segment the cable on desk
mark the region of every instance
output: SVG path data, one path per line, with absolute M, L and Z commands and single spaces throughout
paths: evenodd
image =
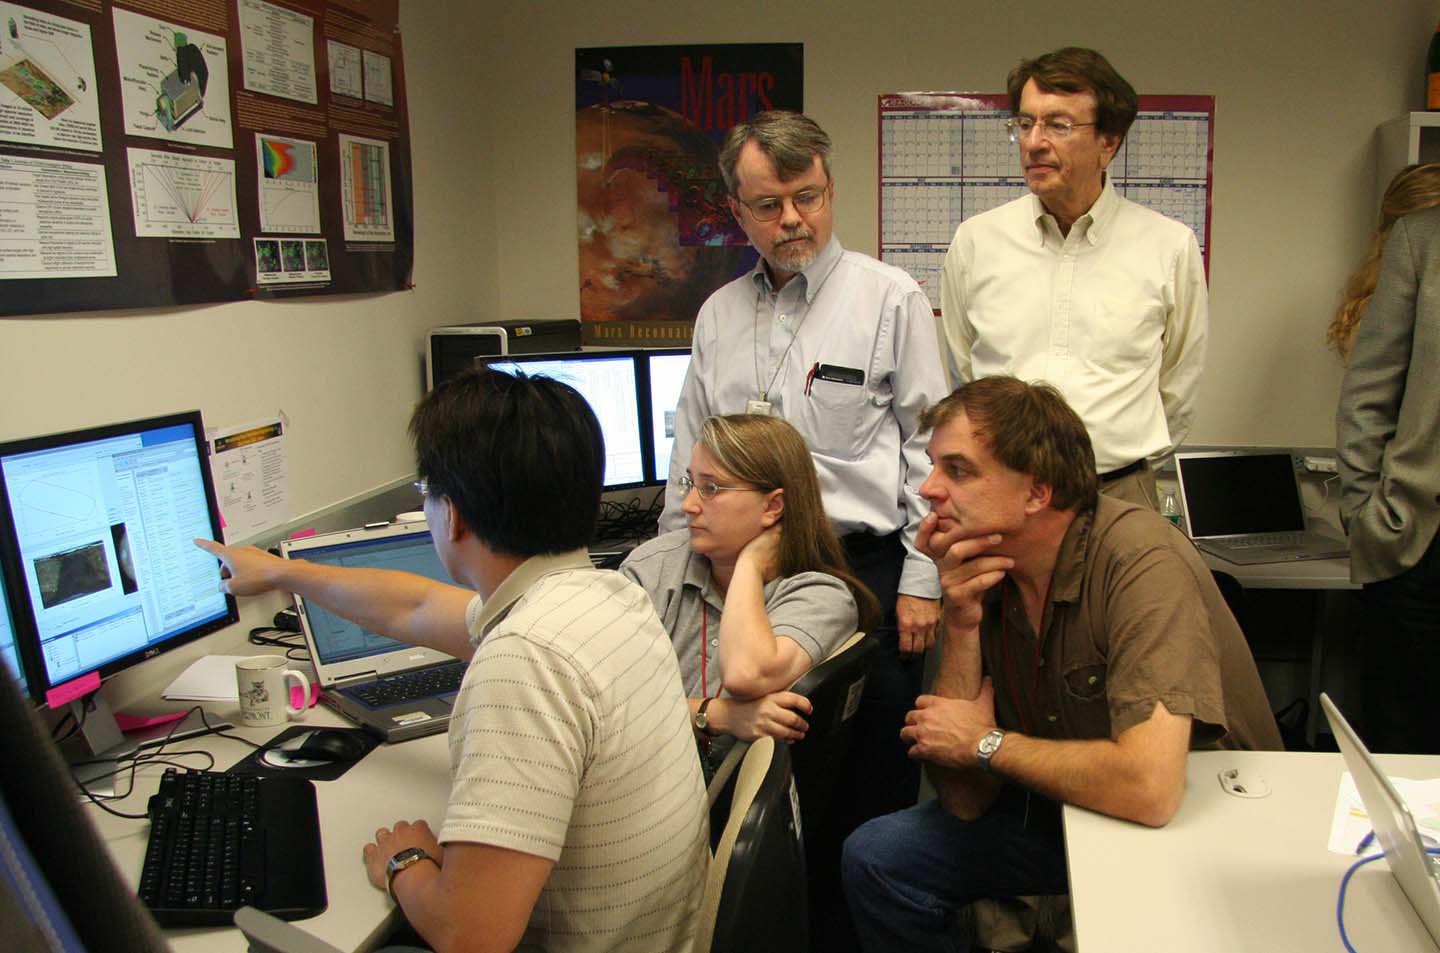
M 1348 885 L 1353 875 L 1360 867 L 1384 858 L 1386 854 L 1382 852 L 1361 858 L 1353 863 L 1347 870 L 1343 876 L 1339 889 L 1336 912 L 1339 931 L 1341 940 L 1346 950 L 1350 953 L 1359 953 L 1351 943 L 1344 925 L 1343 912 L 1346 893 Z M 1440 848 L 1426 848 L 1426 853 L 1432 855 L 1440 855 Z
M 253 645 L 281 647 L 285 649 L 285 657 L 290 661 L 307 662 L 312 661 L 302 636 L 291 630 L 273 626 L 263 626 L 250 629 L 247 640 Z M 265 633 L 286 632 L 287 636 L 277 637 L 268 637 Z

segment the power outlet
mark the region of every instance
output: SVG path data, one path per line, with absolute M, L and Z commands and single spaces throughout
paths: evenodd
M 1332 457 L 1308 455 L 1303 458 L 1303 465 L 1307 471 L 1318 473 L 1338 473 L 1337 461 Z

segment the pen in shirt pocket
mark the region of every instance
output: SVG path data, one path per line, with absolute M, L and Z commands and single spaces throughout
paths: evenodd
M 820 363 L 816 362 L 807 374 L 806 381 L 803 392 L 806 396 L 810 395 L 813 382 L 816 379 L 855 386 L 862 386 L 865 381 L 865 373 L 860 369 Z

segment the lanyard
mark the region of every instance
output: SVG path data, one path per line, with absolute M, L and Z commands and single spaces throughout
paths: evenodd
M 755 379 L 760 402 L 767 402 L 780 373 L 786 368 L 789 354 L 811 309 L 808 303 L 796 324 L 790 340 L 767 385 L 762 386 L 762 364 L 760 344 L 758 334 L 763 305 L 767 296 L 764 290 L 764 278 L 757 288 L 753 331 L 755 370 Z M 777 304 L 778 297 L 782 290 L 776 293 Z M 802 276 L 796 275 L 792 282 Z M 804 300 L 803 293 L 800 300 Z M 768 354 L 768 345 L 765 353 Z

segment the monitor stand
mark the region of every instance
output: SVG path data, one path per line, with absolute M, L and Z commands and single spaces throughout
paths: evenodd
M 191 711 L 184 719 L 151 726 L 126 734 L 121 731 L 102 690 L 69 702 L 69 712 L 80 727 L 76 735 L 60 745 L 61 752 L 69 764 L 76 781 L 96 796 L 114 796 L 115 780 L 124 769 L 120 762 L 144 749 L 233 728 L 229 722 L 202 709 Z

